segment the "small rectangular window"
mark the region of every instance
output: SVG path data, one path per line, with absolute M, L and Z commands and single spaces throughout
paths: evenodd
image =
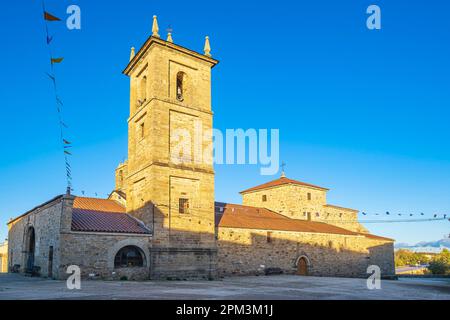
M 265 195 L 262 196 L 262 201 L 265 202 L 267 201 L 267 196 Z
M 189 213 L 189 199 L 184 198 L 180 198 L 179 201 L 179 213 L 181 214 L 185 214 Z
M 267 243 L 272 243 L 272 232 L 267 232 Z
M 145 135 L 145 124 L 143 121 L 140 125 L 140 138 L 143 139 Z
M 312 196 L 311 197 L 311 193 L 307 193 L 307 199 L 310 200 L 311 200 Z

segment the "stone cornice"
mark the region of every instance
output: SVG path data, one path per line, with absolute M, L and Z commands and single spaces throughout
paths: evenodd
M 181 46 L 161 39 L 153 36 L 150 36 L 134 57 L 123 71 L 123 74 L 129 76 L 132 70 L 133 70 L 137 63 L 149 48 L 152 44 L 164 46 L 191 56 L 204 61 L 210 63 L 212 68 L 213 67 L 220 62 L 219 61 L 207 56 L 186 48 Z

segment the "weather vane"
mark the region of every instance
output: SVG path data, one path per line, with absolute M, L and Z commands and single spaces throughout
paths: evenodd
M 285 171 L 286 163 L 283 161 L 281 165 L 282 169 L 282 177 L 283 177 L 287 176 L 285 175 Z

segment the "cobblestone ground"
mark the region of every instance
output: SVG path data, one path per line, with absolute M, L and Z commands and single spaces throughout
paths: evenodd
M 152 281 L 140 282 L 82 281 L 82 290 L 68 290 L 64 281 L 58 281 L 7 274 L 0 274 L 0 300 L 38 299 L 237 299 L 285 299 L 289 300 L 330 299 L 409 299 L 450 300 L 450 279 L 403 279 L 396 281 L 382 281 L 382 288 L 378 290 L 368 290 L 364 279 L 331 278 L 287 276 L 236 277 L 213 281 Z

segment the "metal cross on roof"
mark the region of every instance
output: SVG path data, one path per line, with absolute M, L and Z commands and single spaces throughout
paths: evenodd
M 285 174 L 285 169 L 286 163 L 283 161 L 281 165 L 282 169 L 282 172 L 281 176 L 283 177 L 287 176 Z

